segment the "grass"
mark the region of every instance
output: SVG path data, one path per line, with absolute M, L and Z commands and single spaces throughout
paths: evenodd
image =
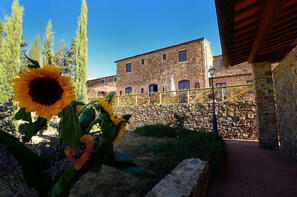
M 147 167 L 159 175 L 164 176 L 170 172 L 175 166 L 183 160 L 189 158 L 199 158 L 203 160 L 208 161 L 210 169 L 212 175 L 215 175 L 219 173 L 223 167 L 226 159 L 226 146 L 224 142 L 221 138 L 216 136 L 212 133 L 206 132 L 200 132 L 189 130 L 179 127 L 171 127 L 167 125 L 148 125 L 136 129 L 135 133 L 142 136 L 148 136 L 156 138 L 172 138 L 172 140 L 165 140 L 157 145 L 153 146 L 146 146 L 142 147 L 142 152 L 152 152 L 158 156 L 158 159 L 152 163 Z

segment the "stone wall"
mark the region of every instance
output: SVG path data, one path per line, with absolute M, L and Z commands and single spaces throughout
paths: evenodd
M 179 104 L 156 105 L 136 106 L 114 107 L 116 114 L 120 116 L 124 114 L 131 114 L 132 116 L 128 125 L 127 129 L 134 129 L 145 125 L 152 124 L 176 125 L 177 121 L 173 114 L 176 114 L 183 118 L 183 126 L 188 129 L 197 130 L 211 131 L 212 123 L 212 103 L 181 103 Z M 236 139 L 246 139 L 253 140 L 257 139 L 256 124 L 256 109 L 253 101 L 243 101 L 241 102 L 236 102 L 216 103 L 216 110 L 218 126 L 218 130 L 221 136 L 225 138 Z
M 278 138 L 278 134 L 277 123 L 275 103 L 274 90 L 273 82 L 272 77 L 272 67 L 270 62 L 266 62 L 259 63 L 253 64 L 253 71 L 255 78 L 255 94 L 256 100 L 255 98 L 257 109 L 257 126 L 259 142 L 259 147 L 262 149 L 279 149 Z
M 183 161 L 177 166 L 175 168 L 172 172 L 165 177 L 156 185 L 152 189 L 145 197 L 159 197 L 163 196 L 174 197 L 202 197 L 206 195 L 206 191 L 208 183 L 209 175 L 209 170 L 207 162 L 196 158 L 190 158 L 192 159 L 187 159 Z
M 283 152 L 288 156 L 297 160 L 297 118 L 296 114 L 297 108 L 297 47 L 295 47 L 287 56 L 273 71 L 274 83 L 276 102 L 279 129 L 280 131 L 280 147 Z
M 195 83 L 199 83 L 201 87 L 208 87 L 208 74 L 207 72 L 212 63 L 212 55 L 210 45 L 206 39 L 203 38 L 192 41 L 165 48 L 116 61 L 117 65 L 117 91 L 120 92 L 125 93 L 125 88 L 130 87 L 132 88 L 132 93 L 140 93 L 143 87 L 144 93 L 149 93 L 149 84 L 156 84 L 158 87 L 158 91 L 170 91 L 171 89 L 170 84 L 172 76 L 173 77 L 176 91 L 178 88 L 178 82 L 184 80 L 190 80 L 190 89 L 195 89 Z M 179 62 L 178 55 L 181 50 L 187 50 L 187 61 L 183 62 Z M 126 64 L 131 63 L 131 72 L 126 72 Z M 163 60 L 163 55 L 167 57 Z

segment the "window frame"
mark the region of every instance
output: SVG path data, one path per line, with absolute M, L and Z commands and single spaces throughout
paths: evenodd
M 126 73 L 131 73 L 132 71 L 132 63 L 126 63 Z
M 127 87 L 125 89 L 125 95 L 128 94 L 132 94 L 133 92 L 133 90 L 131 86 Z M 129 91 L 128 92 L 128 90 L 129 90 Z
M 178 61 L 179 63 L 183 63 L 188 61 L 188 56 L 187 49 L 182 49 L 184 50 L 179 50 L 178 53 Z M 185 52 L 185 56 L 183 57 L 186 59 L 182 59 L 183 56 L 181 56 L 182 52 Z

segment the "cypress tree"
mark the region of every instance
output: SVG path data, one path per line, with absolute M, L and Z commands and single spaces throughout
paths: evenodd
M 5 36 L 1 45 L 1 73 L 3 81 L 1 79 L 0 90 L 1 94 L 0 95 L 0 101 L 4 101 L 8 100 L 8 98 L 12 96 L 12 88 L 11 81 L 16 75 L 20 70 L 21 66 L 21 62 L 20 58 L 22 38 L 22 26 L 23 8 L 19 4 L 19 0 L 14 0 L 12 4 L 12 11 L 11 16 L 7 17 L 6 24 L 5 22 L 4 28 Z
M 48 64 L 52 64 L 53 60 L 53 54 L 52 50 L 53 46 L 53 38 L 52 25 L 51 20 L 49 20 L 47 25 L 45 35 L 43 48 L 42 55 L 42 64 L 44 65 L 50 63 Z
M 83 101 L 87 102 L 87 89 L 86 85 L 87 79 L 87 10 L 88 12 L 87 7 L 86 0 L 82 0 L 82 3 L 80 11 L 80 16 L 78 22 L 78 28 L 76 34 L 76 68 L 75 73 L 74 88 L 76 93 L 77 99 Z
M 30 58 L 35 60 L 39 62 L 40 62 L 40 37 L 38 33 L 35 38 L 34 42 L 29 52 L 29 56 Z

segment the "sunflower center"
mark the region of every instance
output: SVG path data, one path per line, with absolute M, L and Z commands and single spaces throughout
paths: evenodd
M 56 80 L 48 77 L 44 77 L 42 78 L 38 78 L 34 80 L 29 83 L 29 94 L 31 97 L 33 101 L 46 106 L 49 106 L 55 103 L 62 98 L 63 90 L 59 84 Z

